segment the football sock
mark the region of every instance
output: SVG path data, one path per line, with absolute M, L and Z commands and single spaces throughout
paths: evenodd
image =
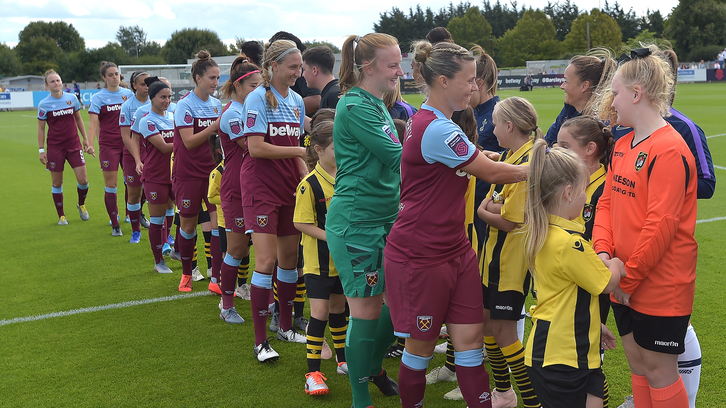
M 404 350 L 401 360 L 398 376 L 398 381 L 400 392 L 401 406 L 404 408 L 415 408 L 423 406 L 424 397 L 426 385 L 426 370 L 430 361 L 434 357 L 422 357 L 411 354 Z
M 211 246 L 212 232 L 210 231 L 203 231 L 203 235 L 205 243 L 205 254 L 207 262 L 207 269 L 209 269 L 213 267 L 212 263 Z
M 455 356 L 455 351 L 452 343 L 450 338 L 451 337 L 447 338 L 447 343 L 446 356 L 445 367 L 449 369 L 450 371 L 454 372 L 456 371 Z
M 658 389 L 650 388 L 650 392 L 652 401 L 652 408 L 685 408 L 689 406 L 689 399 L 683 382 L 680 377 L 676 382 L 667 387 Z
M 220 230 L 216 229 L 211 232 L 210 247 L 211 259 L 212 277 L 220 278 L 220 273 L 223 261 L 222 254 L 220 247 L 220 242 L 219 231 Z M 236 276 L 236 268 L 232 276 L 232 291 L 234 291 L 234 284 Z M 239 263 L 238 259 L 235 267 L 238 267 Z
M 279 267 L 277 269 L 277 282 L 279 305 L 279 316 L 280 325 L 279 327 L 283 332 L 289 330 L 292 326 L 292 312 L 295 295 L 297 287 L 297 269 L 286 270 Z
M 633 394 L 633 401 L 635 406 L 639 408 L 653 408 L 651 396 L 651 389 L 645 376 L 641 376 L 637 375 L 631 373 L 631 383 Z
M 346 361 L 345 349 L 346 335 L 348 328 L 348 320 L 345 313 L 335 314 L 331 313 L 329 316 L 329 328 L 333 339 L 336 356 L 339 363 Z
M 223 308 L 228 309 L 234 306 L 235 276 L 240 260 L 236 259 L 227 252 L 221 267 L 221 284 Z
M 679 371 L 688 395 L 690 408 L 694 408 L 700 381 L 701 367 L 701 360 L 702 356 L 699 342 L 693 327 L 689 324 L 685 339 L 685 352 L 678 357 L 678 363 Z
M 196 244 L 196 236 L 195 232 L 188 234 L 182 230 L 180 230 L 180 235 L 178 236 L 176 241 L 179 245 L 182 267 L 183 265 L 183 275 L 191 275 L 193 269 L 192 262 L 193 264 L 192 258 L 195 252 Z
M 296 291 L 293 308 L 296 317 L 300 317 L 304 315 L 304 311 L 303 313 L 305 302 L 306 288 L 304 278 L 304 276 L 298 276 Z
M 374 353 L 371 357 L 371 370 L 370 375 L 373 376 L 380 374 L 383 369 L 382 364 L 387 352 L 388 348 L 396 338 L 393 327 L 388 306 L 383 303 L 375 335 L 375 344 Z
M 197 259 L 197 253 L 198 251 L 196 243 L 197 239 L 195 235 L 194 242 L 193 252 L 191 268 L 193 269 L 197 268 L 198 264 Z M 217 282 L 213 280 L 214 284 L 215 283 Z
M 151 217 L 150 221 L 149 232 L 149 240 L 151 249 L 154 256 L 155 262 L 157 264 L 163 260 L 162 249 L 164 241 L 165 243 L 164 237 L 165 238 L 162 232 L 162 226 L 164 221 L 164 217 Z
M 52 194 L 54 205 L 56 209 L 58 217 L 64 216 L 63 199 L 63 190 L 62 186 L 57 188 L 52 186 Z
M 604 377 L 604 387 L 603 408 L 608 408 L 609 406 L 609 384 L 606 377 Z
M 463 397 L 469 407 L 480 407 L 491 408 L 491 394 L 489 376 L 483 363 L 482 353 L 482 349 L 476 349 L 459 352 L 455 352 L 455 359 L 457 367 L 457 378 Z
M 237 273 L 237 282 L 238 286 L 240 286 L 247 283 L 249 271 L 250 263 L 250 256 L 248 255 L 241 260 Z
M 321 321 L 311 316 L 307 329 L 307 354 L 308 372 L 320 371 L 322 346 L 324 341 L 324 334 L 327 321 Z
M 105 187 L 104 201 L 106 209 L 113 227 L 119 227 L 118 217 L 117 194 L 117 188 Z
M 528 408 L 541 406 L 532 386 L 531 382 L 528 376 L 524 362 L 524 357 L 525 351 L 521 342 L 518 341 L 513 344 L 500 349 L 508 364 L 520 392 L 523 401 L 524 407 Z
M 346 341 L 346 355 L 354 407 L 357 408 L 364 408 L 373 405 L 369 391 L 369 381 L 371 373 L 371 358 L 375 349 L 375 334 L 377 330 L 378 320 L 367 320 L 351 317 L 348 325 L 348 329 Z
M 130 219 L 132 228 L 132 231 L 140 231 L 140 207 L 141 207 L 140 203 L 132 204 L 127 204 L 126 208 Z
M 251 310 L 253 319 L 255 338 L 255 345 L 258 345 L 267 339 L 267 317 L 269 313 L 268 307 L 269 303 L 269 294 L 271 286 L 271 282 L 272 276 L 255 271 L 253 274 L 250 288 L 251 298 Z
M 494 377 L 495 385 L 495 389 L 500 392 L 507 392 L 511 387 L 509 368 L 506 360 L 494 337 L 484 336 L 484 341 L 491 368 Z
M 79 205 L 85 205 L 85 201 L 87 196 L 89 185 L 88 183 L 84 185 L 78 184 L 77 183 L 78 204 Z

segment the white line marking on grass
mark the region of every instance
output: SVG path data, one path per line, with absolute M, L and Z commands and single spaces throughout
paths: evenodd
M 696 224 L 703 223 L 708 223 L 718 221 L 726 220 L 726 217 L 718 217 L 714 218 L 698 220 L 697 219 Z
M 39 315 L 0 320 L 0 326 L 18 323 L 28 322 L 47 319 L 51 318 L 69 316 L 79 314 L 89 313 L 106 310 L 124 308 L 128 307 L 175 300 L 211 295 L 211 293 L 206 291 L 201 291 L 188 294 L 181 294 L 170 296 L 133 301 L 129 301 L 101 306 L 97 306 L 70 310 Z
M 724 170 L 726 170 L 726 167 L 714 165 L 714 168 Z
M 726 136 L 726 133 L 722 134 L 719 134 L 705 137 L 708 139 L 718 137 Z

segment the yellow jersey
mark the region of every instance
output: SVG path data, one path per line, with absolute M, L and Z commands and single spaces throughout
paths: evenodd
M 224 170 L 224 161 L 222 160 L 219 164 L 210 174 L 209 178 L 208 199 L 211 204 L 216 204 L 217 220 L 219 227 L 225 228 L 225 224 L 223 212 L 221 206 L 221 202 L 220 189 L 222 177 Z
M 599 199 L 603 192 L 606 179 L 606 171 L 604 165 L 601 164 L 597 171 L 590 175 L 589 183 L 586 189 L 587 198 L 581 214 L 575 221 L 583 225 L 585 229 L 583 236 L 592 244 L 592 232 L 594 224 L 596 210 Z
M 465 195 L 465 200 L 466 204 L 465 211 L 465 228 L 469 239 L 475 252 L 478 250 L 478 239 L 474 225 L 474 217 L 476 217 L 476 208 L 474 208 L 475 200 L 475 188 L 476 178 L 471 175 Z

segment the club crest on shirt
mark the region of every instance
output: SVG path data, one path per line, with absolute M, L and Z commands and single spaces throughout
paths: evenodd
M 107 168 L 107 166 L 108 168 L 110 164 L 109 161 L 103 161 L 102 164 L 102 166 Z
M 125 122 L 125 115 L 124 113 L 120 113 L 119 120 L 121 122 Z
M 268 216 L 266 215 L 258 215 L 257 218 L 257 222 L 258 226 L 263 227 L 265 227 L 268 223 Z
M 493 191 L 492 193 L 492 197 L 491 197 L 493 202 L 499 204 L 504 204 L 504 197 L 497 192 L 498 191 Z
M 128 177 L 127 175 L 127 182 L 129 183 L 133 183 L 134 179 L 134 176 L 129 175 Z
M 72 101 L 69 100 L 65 102 L 68 104 L 66 105 L 71 106 L 72 102 Z
M 467 155 L 469 150 L 468 145 L 461 134 L 456 131 L 450 135 L 445 141 L 447 145 L 454 153 L 458 157 L 463 157 Z
M 591 204 L 585 204 L 582 215 L 584 220 L 588 223 L 592 218 L 594 211 L 593 205 Z
M 242 217 L 238 217 L 240 218 L 235 218 L 235 223 L 237 227 L 244 227 L 244 218 Z
M 636 159 L 635 166 L 636 171 L 638 171 L 642 169 L 646 161 L 648 154 L 644 152 L 640 152 L 637 157 Z
M 152 201 L 157 199 L 158 196 L 157 192 L 150 192 L 149 195 L 150 193 L 150 198 Z
M 56 163 L 54 162 L 50 162 L 49 165 L 51 169 L 54 169 L 56 167 Z
M 383 131 L 394 143 L 399 144 L 401 143 L 393 132 L 390 126 L 386 124 L 382 128 Z
M 300 117 L 300 113 L 298 108 L 293 108 L 293 112 L 295 116 L 295 118 L 299 120 Z
M 153 122 L 149 121 L 147 123 L 147 127 L 150 132 L 152 132 L 156 130 L 155 124 Z
M 250 128 L 254 127 L 258 113 L 258 112 L 253 110 L 249 110 L 247 113 L 246 124 L 246 128 Z
M 127 96 L 122 96 L 122 98 L 125 102 L 127 100 Z
M 217 113 L 218 115 L 218 109 L 219 108 L 215 107 L 213 109 L 216 115 Z
M 188 199 L 182 199 L 181 201 L 183 209 L 184 208 L 189 208 L 191 203 L 192 202 Z
M 193 122 L 193 118 L 190 112 L 188 110 L 186 111 L 185 112 L 184 118 L 183 120 L 185 124 L 192 124 Z
M 433 321 L 432 316 L 428 315 L 430 316 L 417 316 L 417 325 L 418 329 L 422 332 L 426 332 L 431 329 Z
M 239 121 L 240 120 L 236 118 L 229 121 L 230 128 L 233 134 L 239 134 L 241 130 L 241 125 Z
M 378 271 L 373 271 L 375 272 L 370 272 L 366 273 L 366 284 L 370 287 L 374 287 L 378 284 L 379 280 L 379 276 Z

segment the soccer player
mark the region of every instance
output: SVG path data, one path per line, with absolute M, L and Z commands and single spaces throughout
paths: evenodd
M 511 385 L 510 376 L 511 372 L 527 407 L 536 407 L 540 405 L 529 381 L 524 363 L 524 347 L 516 329 L 531 281 L 524 257 L 523 235 L 521 229 L 525 222 L 524 206 L 526 195 L 526 181 L 512 184 L 493 184 L 487 197 L 478 208 L 478 215 L 489 225 L 485 235 L 484 252 L 482 258 L 482 271 L 484 318 L 484 341 L 494 377 L 493 406 L 499 408 L 517 407 L 517 395 Z M 538 116 L 532 104 L 520 97 L 510 97 L 498 103 L 494 108 L 492 122 L 499 145 L 510 150 L 500 156 L 500 160 L 510 164 L 523 165 L 527 163 L 534 140 L 542 137 L 542 131 L 537 127 Z
M 166 110 L 171 102 L 171 91 L 168 85 L 161 81 L 156 77 L 147 77 L 145 81 L 151 106 L 150 112 L 142 117 L 139 122 L 138 128 L 144 138 L 143 147 L 145 154 L 144 169 L 142 177 L 145 188 L 151 220 L 149 231 L 149 240 L 155 263 L 154 269 L 160 273 L 172 273 L 171 269 L 165 263 L 162 251 L 163 245 L 166 241 L 166 233 L 164 226 L 167 209 L 173 206 L 174 196 L 172 190 L 171 169 L 170 164 L 173 147 L 174 131 L 174 115 Z
M 85 206 L 85 201 L 89 187 L 85 164 L 84 151 L 95 157 L 93 145 L 88 139 L 82 117 L 79 111 L 82 107 L 79 101 L 74 95 L 63 92 L 61 78 L 54 70 L 48 70 L 44 76 L 46 87 L 51 93 L 38 104 L 38 130 L 39 160 L 51 172 L 52 194 L 59 220 L 57 225 L 67 225 L 63 204 L 63 175 L 64 165 L 67 160 L 75 174 L 77 181 L 78 202 L 77 207 L 80 217 L 84 222 L 90 218 Z M 78 137 L 79 131 L 83 141 L 82 147 Z M 46 123 L 48 128 L 46 153 Z
M 561 125 L 567 119 L 585 114 L 592 115 L 594 111 L 594 104 L 598 95 L 606 85 L 616 65 L 615 61 L 607 55 L 602 55 L 598 52 L 591 55 L 578 55 L 572 58 L 564 73 L 564 82 L 559 86 L 565 93 L 564 107 L 545 135 L 545 139 L 550 146 L 557 141 L 557 136 Z
M 635 405 L 639 407 L 689 407 L 688 395 L 678 371 L 678 355 L 684 352 L 684 341 L 692 308 L 695 289 L 697 246 L 694 236 L 696 216 L 697 185 L 695 161 L 683 138 L 662 118 L 669 114 L 670 92 L 674 85 L 674 78 L 669 65 L 655 46 L 633 50 L 630 57 L 618 67 L 611 84 L 599 101 L 599 117 L 614 125 L 630 126 L 634 131 L 616 142 L 603 194 L 599 201 L 593 234 L 595 250 L 603 260 L 616 256 L 623 260 L 627 274 L 612 293 L 613 311 L 631 372 L 631 381 Z
M 90 120 L 89 125 L 89 142 L 93 146 L 94 139 L 98 136 L 99 150 L 99 159 L 104 178 L 105 192 L 104 202 L 112 227 L 112 236 L 123 236 L 119 223 L 117 196 L 117 178 L 118 168 L 122 161 L 124 145 L 119 124 L 120 113 L 122 104 L 133 96 L 132 91 L 120 87 L 120 77 L 118 69 L 115 63 L 102 61 L 100 71 L 101 76 L 106 86 L 92 96 L 89 111 Z
M 335 109 L 340 95 L 339 81 L 334 77 L 333 72 L 335 61 L 335 57 L 331 49 L 327 46 L 319 46 L 305 50 L 302 56 L 303 60 L 303 75 L 309 87 L 320 90 L 321 94 L 321 99 L 319 109 L 328 108 Z
M 479 274 L 476 255 L 465 229 L 465 194 L 470 184 L 470 175 L 501 183 L 511 183 L 524 179 L 525 171 L 511 164 L 497 163 L 480 154 L 459 126 L 450 120 L 453 113 L 467 108 L 472 94 L 477 88 L 475 59 L 465 48 L 444 41 L 432 46 L 427 40 L 414 43 L 413 54 L 428 93 L 427 101 L 408 123 L 401 163 L 401 198 L 398 216 L 389 236 L 385 252 L 384 268 L 386 274 L 388 301 L 396 334 L 406 338 L 405 350 L 401 359 L 399 378 L 402 407 L 411 408 L 422 406 L 426 382 L 425 374 L 439 336 L 439 329 L 444 322 L 454 344 L 458 377 L 462 394 L 469 407 L 492 407 L 489 377 L 483 364 L 482 324 L 483 320 Z
M 394 90 L 399 77 L 403 74 L 400 64 L 402 59 L 397 40 L 388 34 L 373 33 L 363 36 L 349 35 L 343 46 L 343 57 L 339 77 L 342 95 L 337 106 L 334 129 L 337 168 L 335 193 L 331 201 L 326 222 L 326 238 L 350 308 L 350 317 L 346 351 L 354 408 L 372 406 L 368 385 L 369 378 L 387 396 L 399 395 L 397 383 L 389 377 L 381 365 L 388 347 L 395 338 L 388 308 L 384 304 L 385 280 L 383 266 L 383 251 L 388 234 L 398 212 L 400 176 L 401 148 L 392 119 L 382 100 L 384 92 Z
M 301 74 L 302 59 L 300 52 L 293 41 L 277 40 L 266 47 L 262 69 L 262 85 L 250 93 L 246 98 L 242 117 L 249 155 L 243 160 L 240 176 L 240 184 L 246 232 L 251 233 L 256 248 L 255 255 L 256 264 L 251 283 L 251 304 L 255 334 L 254 354 L 260 362 L 277 360 L 279 356 L 267 342 L 266 327 L 273 269 L 277 260 L 277 281 L 280 319 L 277 337 L 280 340 L 306 344 L 306 338 L 292 327 L 292 305 L 297 289 L 298 274 L 296 267 L 298 260 L 299 233 L 293 225 L 294 193 L 303 175 L 307 173 L 303 160 L 305 149 L 300 146 L 300 135 L 304 125 L 305 109 L 301 96 L 290 89 Z
M 127 99 L 122 105 L 119 117 L 119 124 L 124 144 L 122 168 L 124 172 L 124 180 L 127 191 L 127 212 L 131 221 L 132 231 L 131 243 L 140 243 L 140 227 L 142 223 L 149 227 L 141 212 L 142 185 L 141 178 L 143 167 L 139 146 L 140 138 L 132 133 L 130 129 L 136 110 L 149 102 L 148 88 L 144 81 L 150 75 L 145 71 L 134 71 L 131 76 L 130 86 L 136 97 Z
M 527 189 L 526 212 L 528 221 L 525 238 L 527 264 L 534 278 L 534 287 L 537 294 L 537 304 L 532 313 L 533 328 L 528 340 L 525 358 L 528 374 L 538 398 L 545 407 L 603 408 L 604 375 L 601 368 L 600 349 L 602 342 L 614 347 L 615 336 L 601 337 L 598 295 L 614 290 L 625 273 L 622 261 L 616 258 L 603 262 L 582 235 L 585 226 L 575 221 L 580 216 L 587 198 L 586 189 L 590 177 L 588 169 L 576 153 L 560 148 L 548 148 L 545 141 L 537 139 L 530 154 L 530 169 Z
M 192 259 L 194 252 L 196 232 L 200 205 L 204 202 L 209 213 L 212 224 L 216 224 L 216 207 L 208 202 L 207 192 L 210 172 L 216 167 L 211 154 L 211 150 L 208 142 L 209 136 L 217 131 L 218 127 L 217 119 L 221 113 L 221 102 L 211 96 L 217 88 L 220 74 L 219 67 L 206 50 L 201 50 L 191 67 L 191 75 L 196 85 L 194 90 L 186 95 L 177 105 L 174 115 L 175 126 L 174 149 L 174 165 L 172 173 L 173 190 L 180 216 L 180 231 L 176 238 L 183 268 L 183 273 L 179 286 L 179 291 L 188 292 L 192 291 Z M 212 253 L 219 253 L 219 238 L 212 236 L 210 243 Z M 218 278 L 213 276 L 210 286 L 217 284 Z M 216 230 L 216 225 L 211 226 Z
M 333 136 L 333 120 L 319 123 L 307 137 L 307 163 L 312 170 L 297 187 L 295 212 L 293 221 L 296 228 L 302 232 L 302 242 L 304 258 L 304 273 L 308 295 L 310 299 L 311 318 L 307 327 L 307 353 L 308 371 L 306 375 L 305 392 L 310 395 L 323 395 L 329 392 L 324 375 L 321 371 L 321 357 L 325 339 L 325 328 L 329 321 L 338 363 L 336 370 L 338 374 L 348 374 L 345 352 L 345 340 L 348 323 L 345 312 L 345 298 L 339 277 L 331 258 L 326 239 L 325 224 L 327 209 L 334 192 L 336 169 Z
M 250 251 L 249 247 L 250 237 L 246 233 L 240 186 L 240 173 L 247 150 L 244 137 L 245 123 L 243 114 L 245 98 L 263 81 L 259 68 L 250 62 L 245 55 L 241 54 L 233 62 L 230 69 L 230 77 L 220 90 L 222 98 L 232 100 L 221 116 L 219 134 L 225 161 L 224 168 L 227 175 L 222 177 L 220 188 L 221 204 L 225 218 L 227 249 L 227 253 L 221 266 L 221 286 L 223 307 L 221 311 L 220 318 L 229 323 L 244 323 L 234 306 L 235 283 L 239 267 L 242 262 L 249 264 Z

